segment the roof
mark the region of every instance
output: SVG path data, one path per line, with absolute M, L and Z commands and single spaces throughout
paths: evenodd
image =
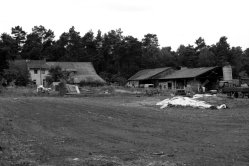
M 94 68 L 94 67 L 91 62 L 49 62 L 45 63 L 50 67 L 53 67 L 58 66 L 62 68 L 62 70 L 70 71 L 74 71 L 77 73 L 73 76 L 72 77 L 75 83 L 80 83 L 81 81 L 90 82 L 94 82 L 99 81 L 97 82 L 105 83 L 105 82 L 96 72 Z
M 202 67 L 200 68 L 182 68 L 179 70 L 177 70 L 175 71 L 170 74 L 163 77 L 157 78 L 155 79 L 172 79 L 189 78 L 193 78 L 201 75 L 218 67 Z
M 88 72 L 93 72 L 93 69 L 95 73 L 95 70 L 91 62 L 47 62 L 47 63 L 50 67 L 54 67 L 59 66 L 62 70 L 71 71 L 76 71 L 81 70 L 83 72 L 90 73 Z
M 170 68 L 171 67 L 166 67 L 162 68 L 148 69 L 146 69 L 142 70 L 137 72 L 137 73 L 128 79 L 130 81 L 131 81 L 134 80 L 132 81 L 145 80 L 151 78 L 151 77 L 156 75 Z
M 58 66 L 63 70 L 76 72 L 74 76 L 73 75 L 74 83 L 78 83 L 82 81 L 90 82 L 94 82 L 99 81 L 97 82 L 105 83 L 105 82 L 96 72 L 91 62 L 47 62 L 44 60 L 28 60 L 27 63 L 28 68 L 33 68 L 38 69 L 42 68 L 43 69 L 49 69 L 49 68 Z
M 29 60 L 25 61 L 27 62 L 27 67 L 30 68 L 38 69 L 42 68 L 43 69 L 48 69 L 49 67 L 46 63 L 46 61 L 44 60 Z

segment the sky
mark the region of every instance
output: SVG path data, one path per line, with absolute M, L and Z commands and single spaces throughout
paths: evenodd
M 81 37 L 91 29 L 96 35 L 99 28 L 103 33 L 121 28 L 123 35 L 130 35 L 141 40 L 145 34 L 152 33 L 158 36 L 160 47 L 171 46 L 174 51 L 182 44 L 187 45 L 189 44 L 194 45 L 195 40 L 200 37 L 204 38 L 208 45 L 214 44 L 218 42 L 221 36 L 227 36 L 230 46 L 240 46 L 244 49 L 249 48 L 249 12 L 248 8 L 249 4 L 249 0 L 0 0 L 1 7 L 0 12 L 0 33 L 11 33 L 11 28 L 19 25 L 29 34 L 34 26 L 42 25 L 47 29 L 53 30 L 57 40 L 63 32 L 68 32 L 69 28 L 74 26 L 76 31 L 80 32 Z

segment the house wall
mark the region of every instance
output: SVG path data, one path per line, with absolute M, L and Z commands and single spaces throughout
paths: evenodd
M 186 86 L 185 90 L 191 92 L 200 92 L 201 90 L 201 85 L 202 85 L 200 81 L 193 79 L 192 79 L 187 82 L 187 86 Z
M 172 90 L 183 89 L 189 91 L 193 91 L 198 92 L 200 88 L 201 84 L 198 80 L 192 79 L 175 79 L 173 80 L 161 80 L 161 82 L 159 84 L 160 89 L 165 90 Z
M 139 87 L 139 81 L 128 81 L 126 85 L 128 87 L 137 87 L 135 88 Z
M 175 82 L 170 80 L 171 81 L 167 81 L 161 82 L 159 84 L 159 88 L 163 90 L 175 90 L 176 89 L 175 84 Z
M 41 69 L 43 70 L 37 69 L 32 69 L 34 68 L 30 69 L 29 69 L 31 81 L 33 81 L 36 85 L 40 86 L 38 85 L 44 85 L 44 81 L 46 78 L 47 75 L 48 77 L 49 71 L 46 69 Z M 37 73 L 35 73 L 35 70 L 37 70 Z

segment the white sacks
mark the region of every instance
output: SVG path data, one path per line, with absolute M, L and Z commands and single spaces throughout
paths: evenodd
M 168 99 L 166 99 L 162 101 L 157 103 L 156 105 L 161 105 L 161 109 L 168 107 L 169 105 L 178 106 L 188 106 L 196 108 L 203 108 L 201 109 L 212 108 L 210 107 L 214 108 L 212 105 L 204 101 L 197 100 L 196 98 L 193 98 L 178 96 Z M 227 107 L 223 104 L 222 106 L 218 106 L 216 107 L 215 108 L 220 109 L 225 108 Z

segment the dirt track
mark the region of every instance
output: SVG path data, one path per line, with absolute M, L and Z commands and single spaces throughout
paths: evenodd
M 155 98 L 133 97 L 105 97 L 63 98 L 44 97 L 8 98 L 0 98 L 1 137 L 0 144 L 0 165 L 7 165 L 11 163 L 30 163 L 34 165 L 150 165 L 215 165 L 219 166 L 226 165 L 249 165 L 249 122 L 248 99 L 241 99 L 238 103 L 244 103 L 239 106 L 232 105 L 230 109 L 220 110 L 204 110 L 189 108 L 169 108 L 163 111 L 150 103 L 147 106 L 144 101 L 155 100 Z M 230 104 L 235 101 L 231 99 Z

